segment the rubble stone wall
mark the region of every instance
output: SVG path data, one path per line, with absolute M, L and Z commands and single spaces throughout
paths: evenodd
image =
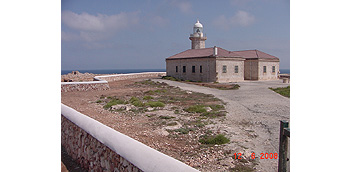
M 82 91 L 97 90 L 105 90 L 109 89 L 109 86 L 107 81 L 91 81 L 89 82 L 62 82 L 61 85 L 61 92 Z
M 61 103 L 61 143 L 68 154 L 70 156 L 84 168 L 90 171 L 120 171 L 137 172 L 141 171 L 150 172 L 165 172 L 163 171 L 174 172 L 181 171 L 188 172 L 199 171 L 173 158 L 147 146 L 142 143 L 127 136 L 71 108 Z
M 63 116 L 61 116 L 61 143 L 69 155 L 79 164 L 84 168 L 90 171 L 133 171 L 139 172 L 141 170 L 122 157 L 89 134 L 73 123 Z

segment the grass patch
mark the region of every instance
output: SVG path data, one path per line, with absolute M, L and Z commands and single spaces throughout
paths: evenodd
M 147 106 L 154 107 L 164 107 L 165 105 L 165 104 L 159 101 L 151 101 L 149 103 L 148 101 L 145 105 Z
M 236 90 L 240 88 L 240 85 L 236 84 L 232 85 L 224 85 L 218 84 L 220 85 L 214 86 L 213 87 L 218 89 L 221 90 Z
M 145 97 L 144 95 L 143 100 L 149 100 L 153 99 L 153 97 L 148 95 L 146 96 Z
M 272 88 L 268 88 L 283 96 L 290 98 L 290 86 L 288 86 L 286 87 Z
M 193 128 L 180 128 L 173 131 L 178 132 L 182 134 L 187 134 L 191 131 L 195 131 L 195 129 Z
M 124 104 L 125 102 L 125 101 L 117 99 L 112 99 L 112 100 L 107 103 L 107 104 L 103 106 L 104 109 L 108 109 L 115 105 L 120 104 Z
M 224 110 L 226 108 L 222 105 L 210 105 L 209 107 L 214 111 Z
M 204 144 L 213 145 L 217 144 L 218 145 L 225 144 L 230 142 L 230 140 L 223 135 L 221 134 L 214 136 L 202 135 L 199 140 L 200 143 Z
M 161 119 L 169 119 L 174 118 L 176 117 L 168 116 L 162 116 L 164 115 L 158 117 Z
M 174 77 L 168 76 L 163 76 L 162 79 L 164 79 L 174 81 L 180 81 L 180 79 Z
M 224 111 L 211 111 L 209 112 L 205 112 L 200 115 L 202 116 L 206 116 L 207 117 L 214 118 L 219 117 L 226 116 L 226 112 Z
M 194 105 L 189 107 L 183 110 L 187 111 L 185 112 L 194 113 L 205 113 L 206 111 L 205 106 L 203 105 Z
M 143 102 L 141 102 L 137 97 L 133 97 L 130 99 L 130 103 L 135 106 L 137 107 L 141 107 L 145 106 Z

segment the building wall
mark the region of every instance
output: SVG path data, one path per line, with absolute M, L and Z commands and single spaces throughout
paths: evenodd
M 199 81 L 206 82 L 215 82 L 216 80 L 216 67 L 215 58 L 197 58 L 195 59 L 182 59 L 166 60 L 166 68 L 167 74 L 165 75 L 185 80 Z M 183 66 L 186 66 L 186 73 L 183 73 Z M 195 71 L 193 74 L 192 71 L 192 66 L 195 66 Z M 202 73 L 200 73 L 200 66 L 202 66 Z M 176 72 L 176 66 L 178 66 L 178 72 Z
M 166 60 L 166 69 L 167 73 L 166 75 L 185 80 L 197 81 L 208 82 L 217 82 L 221 83 L 232 82 L 238 82 L 246 80 L 274 80 L 278 79 L 279 61 L 275 60 L 249 59 L 245 60 L 241 58 L 195 58 L 193 59 L 182 59 Z M 226 65 L 227 71 L 226 73 L 223 73 L 223 66 Z M 186 66 L 186 73 L 183 73 L 183 66 Z M 192 73 L 192 66 L 195 66 L 195 73 Z M 235 66 L 238 66 L 238 73 L 235 73 Z M 203 70 L 201 74 L 199 70 L 200 66 L 202 66 Z M 275 72 L 272 72 L 272 66 L 275 66 Z M 266 72 L 263 71 L 264 66 L 266 66 Z M 176 72 L 176 66 L 178 66 L 178 72 Z
M 258 64 L 259 69 L 259 73 L 258 74 L 259 80 L 274 80 L 278 79 L 279 62 L 277 61 L 262 61 L 260 60 Z M 272 66 L 275 66 L 275 72 L 272 72 Z M 264 66 L 266 66 L 266 71 L 264 74 Z
M 245 60 L 244 63 L 244 79 L 247 80 L 258 80 L 258 69 L 259 71 L 258 64 L 258 60 Z
M 217 58 L 216 61 L 216 67 L 217 79 L 216 81 L 220 83 L 232 82 L 236 82 L 243 81 L 244 79 L 244 59 L 240 58 Z M 235 66 L 238 66 L 238 73 L 235 73 Z M 223 66 L 226 66 L 226 73 L 224 73 L 223 68 Z

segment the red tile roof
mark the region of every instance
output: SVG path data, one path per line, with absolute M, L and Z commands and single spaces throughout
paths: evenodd
M 277 57 L 273 56 L 258 50 L 244 50 L 242 51 L 233 51 L 230 53 L 234 55 L 232 56 L 238 56 L 248 59 L 256 58 L 263 59 L 278 59 Z
M 258 58 L 261 59 L 279 59 L 276 57 L 260 51 L 258 50 L 252 50 L 234 51 L 230 51 L 217 47 L 218 51 L 217 57 L 236 57 L 248 59 Z M 189 49 L 180 53 L 174 55 L 167 58 L 165 59 L 173 59 L 192 58 L 210 57 L 214 57 L 213 54 L 213 47 L 209 48 L 195 49 Z

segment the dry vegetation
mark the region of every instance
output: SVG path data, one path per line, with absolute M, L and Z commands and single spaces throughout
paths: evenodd
M 226 113 L 224 103 L 220 100 L 211 95 L 181 90 L 179 88 L 170 86 L 164 83 L 154 82 L 150 80 L 141 80 L 137 81 L 122 81 L 110 83 L 111 89 L 106 91 L 79 92 L 71 93 L 62 93 L 62 99 L 64 103 L 101 122 L 153 148 L 177 159 L 189 165 L 202 171 L 237 171 L 241 169 L 251 170 L 257 164 L 254 162 L 241 162 L 232 158 L 234 151 L 224 151 L 223 146 L 229 142 L 228 136 L 218 131 L 213 130 L 212 126 L 216 125 L 225 119 Z M 81 107 L 88 103 L 85 108 Z

